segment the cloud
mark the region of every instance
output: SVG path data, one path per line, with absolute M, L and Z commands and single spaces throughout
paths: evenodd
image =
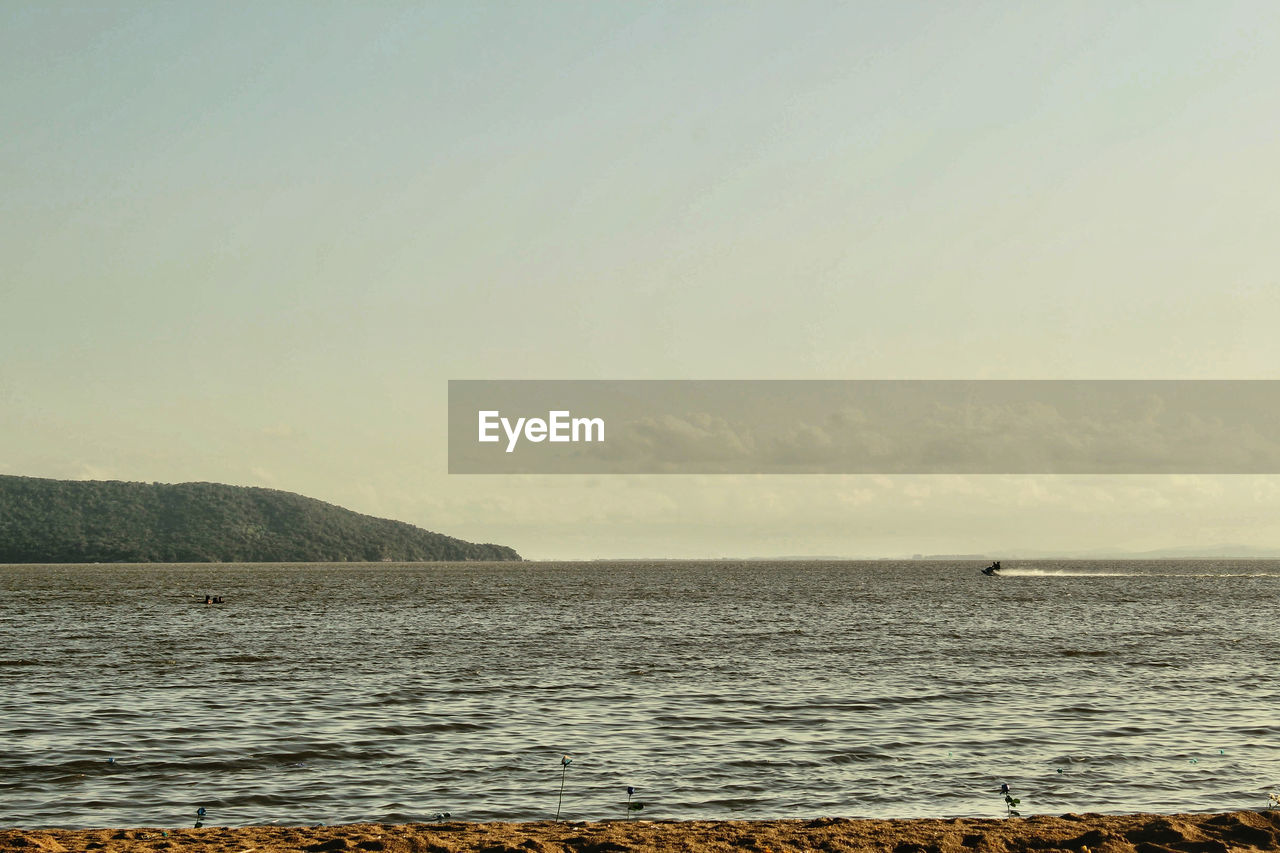
M 644 417 L 624 425 L 619 446 L 624 448 L 624 457 L 660 471 L 727 462 L 741 464 L 752 458 L 755 452 L 755 438 L 741 426 L 731 424 L 724 418 L 701 412 L 680 415 L 666 414 L 655 417 Z
M 651 383 L 639 387 L 586 387 L 581 392 L 599 395 L 595 406 L 609 421 L 608 441 L 593 445 L 530 445 L 519 454 L 492 453 L 482 461 L 501 470 L 553 473 L 886 473 L 890 474 L 1005 473 L 1014 474 L 1259 473 L 1280 471 L 1280 384 L 1217 382 L 870 382 Z M 450 433 L 451 453 L 460 440 Z M 463 452 L 479 452 L 461 443 Z
M 261 435 L 271 438 L 278 439 L 292 439 L 298 437 L 299 433 L 292 425 L 282 422 L 262 427 L 259 431 Z

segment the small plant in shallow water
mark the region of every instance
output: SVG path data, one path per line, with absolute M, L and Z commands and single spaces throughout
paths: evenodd
M 1020 812 L 1016 810 L 1016 806 L 1020 805 L 1020 798 L 1013 797 L 1007 783 L 1002 783 L 1000 791 L 1004 796 L 1005 803 L 1007 808 L 1007 817 L 1020 816 Z
M 565 780 L 568 766 L 572 763 L 572 759 L 567 755 L 562 755 L 560 762 L 562 769 L 562 779 L 556 815 L 557 822 L 560 818 L 561 809 L 565 784 Z
M 644 804 L 640 802 L 633 802 L 632 797 L 635 791 L 635 787 L 629 786 L 626 788 L 627 794 L 627 800 L 625 804 L 626 808 L 626 817 L 630 819 L 633 811 L 643 810 Z

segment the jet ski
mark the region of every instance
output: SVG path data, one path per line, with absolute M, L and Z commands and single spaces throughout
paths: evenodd
M 983 575 L 990 576 L 997 576 L 1001 570 L 1001 566 L 999 561 L 994 561 L 991 565 L 981 570 Z

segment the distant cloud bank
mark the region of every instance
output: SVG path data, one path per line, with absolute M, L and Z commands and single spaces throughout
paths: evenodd
M 1280 380 L 1129 381 L 1043 380 L 799 381 L 474 381 L 450 381 L 449 461 L 451 473 L 894 474 L 1249 474 L 1280 472 Z M 485 417 L 533 418 L 557 410 L 589 413 L 607 429 L 608 441 L 483 441 Z

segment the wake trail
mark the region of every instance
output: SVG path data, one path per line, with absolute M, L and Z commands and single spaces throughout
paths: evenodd
M 1247 578 L 1280 577 L 1280 573 L 1270 572 L 1230 573 L 1197 573 L 1117 571 L 1082 571 L 1008 568 L 1000 570 L 1000 577 L 1051 577 L 1055 578 L 1096 577 L 1205 578 Z

